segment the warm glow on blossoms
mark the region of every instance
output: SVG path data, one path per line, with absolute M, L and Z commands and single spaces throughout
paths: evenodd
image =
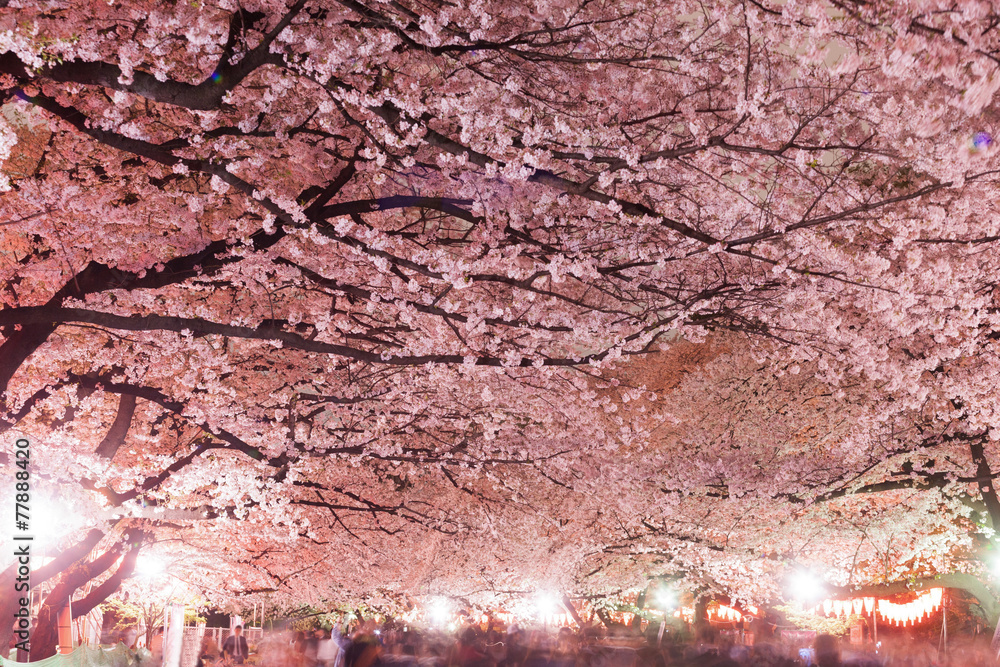
M 963 589 L 989 610 L 1000 609 L 983 556 L 1000 525 L 1000 400 L 1000 96 L 1000 14 L 989 0 L 840 3 L 564 0 L 459 2 L 278 0 L 0 2 L 0 434 L 30 439 L 40 536 L 56 558 L 36 589 L 61 586 L 39 613 L 49 629 L 71 596 L 125 590 L 131 580 L 180 582 L 218 606 L 257 604 L 411 613 L 441 628 L 494 610 L 555 625 L 579 624 L 577 603 L 594 623 L 611 624 L 729 599 L 728 616 L 794 599 L 809 609 L 828 597 L 841 619 L 878 590 L 904 582 Z M 910 625 L 929 610 L 886 605 L 886 618 Z M 0 449 L 0 477 L 17 473 L 7 449 Z M 35 658 L 56 650 L 51 631 Z

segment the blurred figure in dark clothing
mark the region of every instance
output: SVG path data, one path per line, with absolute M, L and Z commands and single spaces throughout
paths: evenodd
M 354 635 L 349 646 L 345 649 L 344 660 L 344 667 L 372 667 L 380 664 L 381 648 L 377 639 L 374 635 L 359 630 Z
M 645 644 L 636 651 L 636 667 L 666 667 L 666 665 L 663 654 L 659 646 L 659 626 L 655 624 L 651 623 L 647 628 L 645 635 Z
M 814 646 L 816 654 L 817 667 L 842 667 L 839 643 L 837 637 L 827 634 L 822 634 L 817 636 L 814 642 Z
M 522 667 L 527 657 L 527 649 L 524 632 L 520 629 L 515 629 L 507 635 L 507 644 L 506 657 L 499 667 Z
M 475 629 L 470 627 L 463 631 L 458 641 L 453 654 L 453 664 L 459 667 L 486 667 L 490 662 L 484 652 L 480 650 L 477 634 Z

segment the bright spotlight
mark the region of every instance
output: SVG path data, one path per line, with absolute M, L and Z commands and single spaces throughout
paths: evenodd
M 430 619 L 435 626 L 443 626 L 451 617 L 451 611 L 450 606 L 445 599 L 439 598 L 432 601 L 428 606 L 428 611 Z
M 817 601 L 822 598 L 825 592 L 825 587 L 822 581 L 815 575 L 807 571 L 801 570 L 795 572 L 792 576 L 790 582 L 790 590 L 791 596 L 797 600 L 804 602 L 810 602 Z
M 137 558 L 135 566 L 135 572 L 138 576 L 151 578 L 159 576 L 165 573 L 166 569 L 166 564 L 163 559 L 158 556 L 150 554 L 140 554 Z
M 676 602 L 675 598 L 672 592 L 664 589 L 657 592 L 655 600 L 660 609 L 665 611 L 675 606 Z
M 536 595 L 535 601 L 536 609 L 539 615 L 543 617 L 550 616 L 556 613 L 558 604 L 555 598 L 555 596 L 550 593 L 541 592 Z
M 84 523 L 83 516 L 75 510 L 70 501 L 60 497 L 41 492 L 31 494 L 31 528 L 36 546 L 43 548 L 54 547 L 67 535 L 79 529 Z M 12 508 L 14 503 L 9 503 Z

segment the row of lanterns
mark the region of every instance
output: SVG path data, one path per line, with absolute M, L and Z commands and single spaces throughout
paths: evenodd
M 915 600 L 902 604 L 872 597 L 855 598 L 848 600 L 825 600 L 822 604 L 824 615 L 845 616 L 867 614 L 872 614 L 874 610 L 886 621 L 898 625 L 916 622 L 940 608 L 943 597 L 943 588 L 933 588 L 919 593 Z
M 878 613 L 886 620 L 891 621 L 897 625 L 902 624 L 913 623 L 939 609 L 942 603 L 943 595 L 943 588 L 934 588 L 919 594 L 916 599 L 908 603 L 898 604 L 885 600 L 878 600 Z
M 743 617 L 742 613 L 735 609 L 729 606 L 720 604 L 717 608 L 709 608 L 708 613 L 709 619 L 729 621 L 741 621 Z
M 833 600 L 827 599 L 822 603 L 824 615 L 828 616 L 833 615 L 838 617 L 842 616 L 859 615 L 864 612 L 870 615 L 875 607 L 876 599 L 873 597 L 866 597 L 847 600 Z
M 709 607 L 708 614 L 709 619 L 736 622 L 741 621 L 744 615 L 736 609 L 726 605 L 720 604 L 716 607 Z M 748 612 L 753 615 L 757 615 L 759 612 L 758 608 L 752 605 L 746 605 L 745 607 Z

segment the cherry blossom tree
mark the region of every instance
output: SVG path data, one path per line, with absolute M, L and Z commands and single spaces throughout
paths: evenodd
M 976 511 L 1000 521 L 991 457 L 997 435 L 997 158 L 998 18 L 991 2 L 858 3 L 489 1 L 450 3 L 252 0 L 187 4 L 135 1 L 123 3 L 7 3 L 0 15 L 0 72 L 5 100 L 0 145 L 4 165 L 0 401 L 4 429 L 34 440 L 40 489 L 75 503 L 82 527 L 66 538 L 60 596 L 76 588 L 73 572 L 111 590 L 127 574 L 132 545 L 176 535 L 195 563 L 216 562 L 215 574 L 200 576 L 219 598 L 250 593 L 344 599 L 378 588 L 514 595 L 537 586 L 606 592 L 634 586 L 666 567 L 700 585 L 747 597 L 774 594 L 788 556 L 824 559 L 846 583 L 891 579 L 907 568 L 945 569 L 972 546 Z M 650 353 L 717 338 L 732 350 L 669 391 L 659 393 L 626 378 Z M 86 570 L 92 529 L 99 531 L 109 568 Z M 332 585 L 307 575 L 331 557 L 343 565 Z

